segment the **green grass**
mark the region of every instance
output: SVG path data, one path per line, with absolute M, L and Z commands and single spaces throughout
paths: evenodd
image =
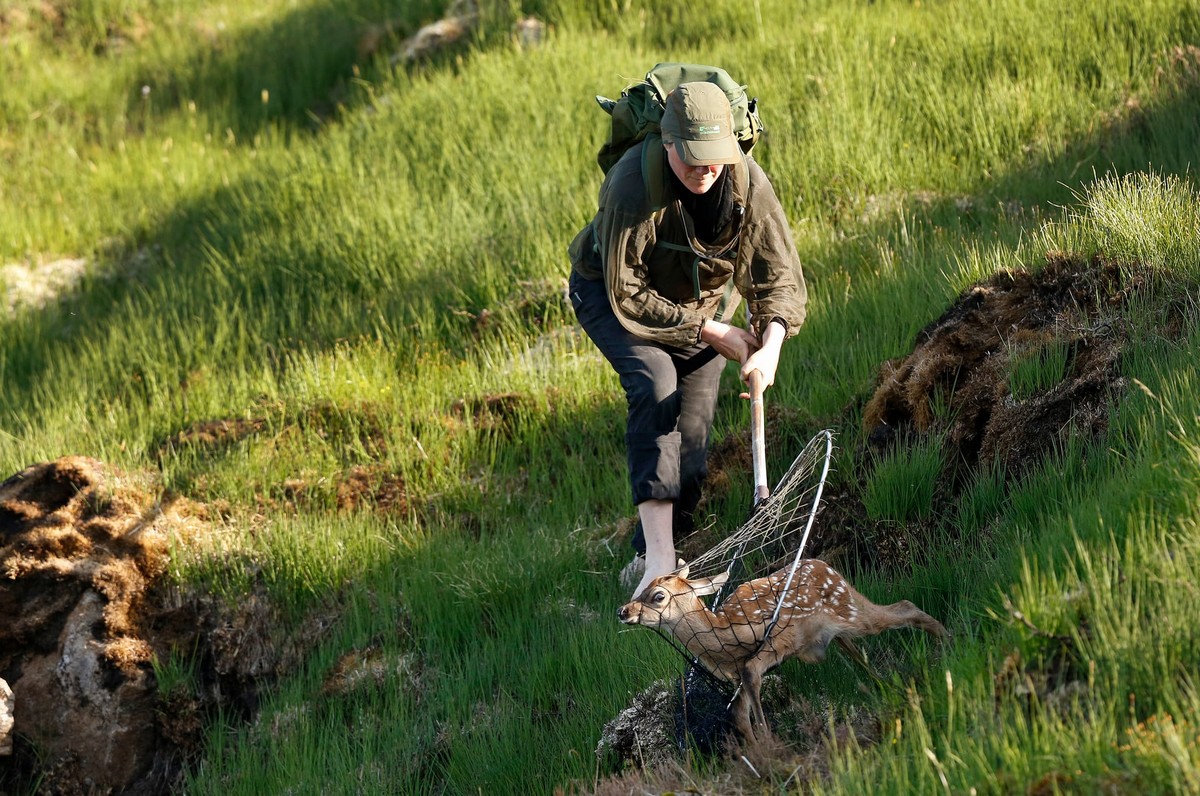
M 865 489 L 864 502 L 868 517 L 875 521 L 884 520 L 901 523 L 929 516 L 932 511 L 936 482 L 944 464 L 939 440 L 935 437 L 909 448 L 895 448 L 876 458 Z
M 0 315 L 0 474 L 71 452 L 161 474 L 172 490 L 222 509 L 222 531 L 204 546 L 176 552 L 172 576 L 236 600 L 260 578 L 295 623 L 317 606 L 337 606 L 339 623 L 304 665 L 277 685 L 254 726 L 214 721 L 204 756 L 188 770 L 187 792 L 543 792 L 596 781 L 599 730 L 636 691 L 679 670 L 679 659 L 650 634 L 619 631 L 617 573 L 628 556 L 615 524 L 632 514 L 624 472 L 623 402 L 615 376 L 573 326 L 561 293 L 567 241 L 594 211 L 604 117 L 591 97 L 614 94 L 660 59 L 721 63 L 758 97 L 768 133 L 756 151 L 786 208 L 810 284 L 810 320 L 787 348 L 770 401 L 798 409 L 812 428 L 837 427 L 842 448 L 861 438 L 856 418 L 882 362 L 909 352 L 915 335 L 967 286 L 1004 268 L 1039 267 L 1053 251 L 1110 257 L 1154 283 L 1131 317 L 1131 343 L 1120 364 L 1127 386 L 1099 443 L 1071 442 L 1060 457 L 1009 486 L 984 473 L 940 516 L 930 516 L 936 450 L 918 448 L 877 464 L 863 496 L 874 518 L 929 523 L 932 541 L 904 574 L 864 572 L 857 585 L 876 599 L 912 598 L 956 633 L 947 649 L 880 638 L 900 685 L 863 696 L 845 666 L 782 667 L 792 685 L 886 717 L 880 745 L 839 744 L 829 775 L 802 787 L 836 793 L 1196 791 L 1195 613 L 1198 438 L 1195 365 L 1200 206 L 1193 177 L 1200 129 L 1200 19 L 1189 3 L 912 2 L 716 2 L 700 16 L 668 2 L 484 4 L 481 30 L 465 44 L 421 64 L 393 69 L 385 61 L 404 36 L 441 14 L 441 5 L 314 0 L 249 4 L 100 0 L 66 5 L 62 22 L 6 12 L 0 91 L 0 265 L 87 257 L 87 274 L 55 302 Z M 338 479 L 367 466 L 403 480 L 411 514 L 337 510 Z M 388 672 L 381 687 L 322 696 L 321 680 L 343 652 L 377 642 Z M 1014 394 L 1052 386 L 1062 351 L 1018 365 Z M 511 20 L 527 12 L 553 25 L 541 47 L 519 48 L 510 37 Z M 732 370 L 719 405 L 716 438 L 746 426 Z M 188 430 L 211 420 L 240 421 L 245 431 L 212 445 L 181 441 Z M 745 518 L 744 489 L 709 504 L 723 524 Z M 359 56 L 363 33 L 390 20 L 397 32 L 380 50 Z M 998 676 L 1015 650 L 1017 671 L 1047 686 L 1024 694 Z M 164 680 L 187 679 L 182 662 L 165 662 Z M 847 450 L 846 467 L 866 467 L 869 458 Z M 489 413 L 489 399 L 510 394 L 513 404 Z M 798 451 L 770 450 L 774 468 Z M 786 778 L 746 787 L 779 792 Z
M 1025 401 L 1050 389 L 1062 381 L 1066 374 L 1071 355 L 1071 348 L 1069 344 L 1059 339 L 1052 339 L 1034 347 L 1016 348 L 1009 352 L 1010 362 L 1007 384 L 1009 393 L 1016 402 Z

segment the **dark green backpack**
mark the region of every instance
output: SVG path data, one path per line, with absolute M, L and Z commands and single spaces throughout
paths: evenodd
M 726 93 L 732 108 L 734 132 L 744 153 L 749 153 L 762 135 L 763 127 L 757 112 L 757 98 L 747 98 L 745 87 L 733 80 L 724 69 L 704 65 L 673 63 L 660 63 L 650 70 L 643 81 L 624 90 L 617 101 L 598 95 L 595 100 L 611 117 L 611 127 L 608 138 L 598 152 L 597 161 L 605 175 L 628 149 L 640 143 L 649 135 L 658 136 L 666 96 L 681 83 L 705 81 L 714 83 Z

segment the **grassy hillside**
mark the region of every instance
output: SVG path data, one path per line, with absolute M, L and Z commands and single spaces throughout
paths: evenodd
M 186 776 L 187 793 L 498 793 L 617 789 L 849 793 L 1200 792 L 1200 699 L 1195 690 L 1200 542 L 1197 299 L 1200 294 L 1200 201 L 1193 176 L 1200 138 L 1200 15 L 1193 2 L 797 2 L 710 3 L 702 13 L 672 2 L 483 4 L 477 29 L 455 45 L 412 63 L 388 63 L 406 37 L 446 12 L 440 3 L 333 0 L 216 4 L 204 0 L 8 3 L 0 16 L 0 317 L 0 476 L 63 454 L 89 455 L 131 470 L 159 470 L 169 490 L 213 507 L 223 531 L 211 546 L 179 550 L 171 576 L 235 600 L 261 585 L 298 626 L 318 614 L 337 617 L 304 665 L 277 681 L 254 722 L 214 715 Z M 785 205 L 809 281 L 810 321 L 787 348 L 770 404 L 790 410 L 769 451 L 775 475 L 818 428 L 835 428 L 839 450 L 833 487 L 848 496 L 885 495 L 889 469 L 866 455 L 862 413 L 883 362 L 909 353 L 916 335 L 971 285 L 1006 269 L 1040 269 L 1054 252 L 1108 258 L 1143 288 L 1118 319 L 1128 339 L 1106 433 L 1077 439 L 1018 479 L 982 477 L 909 517 L 883 498 L 856 555 L 842 553 L 858 587 L 876 600 L 912 598 L 956 635 L 944 650 L 898 635 L 870 645 L 891 679 L 870 686 L 844 661 L 780 667 L 785 688 L 810 700 L 810 732 L 757 764 L 696 756 L 680 767 L 612 776 L 593 755 L 602 726 L 653 680 L 679 675 L 680 659 L 649 633 L 619 631 L 617 574 L 627 559 L 622 397 L 614 375 L 575 328 L 562 294 L 568 241 L 594 210 L 604 117 L 591 97 L 614 94 L 661 60 L 719 63 L 751 87 L 769 131 L 756 153 Z M 384 685 L 329 694 L 322 683 L 350 650 L 380 656 Z M 707 506 L 719 530 L 737 527 L 749 506 L 749 474 L 735 469 Z M 747 416 L 730 369 L 717 420 L 717 440 L 743 431 Z M 924 541 L 902 566 L 876 565 L 889 537 Z M 531 13 L 550 25 L 541 44 L 520 43 L 512 24 Z M 77 262 L 48 301 L 27 290 L 65 261 Z M 366 480 L 365 499 L 347 507 L 343 486 Z M 920 444 L 890 469 L 919 472 Z M 188 680 L 184 651 L 161 674 Z M 874 733 L 845 733 L 877 716 Z

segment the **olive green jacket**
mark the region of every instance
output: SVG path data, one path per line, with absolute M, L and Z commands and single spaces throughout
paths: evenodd
M 587 279 L 605 278 L 610 302 L 623 327 L 641 338 L 681 348 L 698 343 L 705 319 L 729 322 L 743 297 L 748 301 L 752 326 L 761 338 L 769 321 L 781 320 L 790 337 L 805 321 L 807 294 L 803 273 L 783 210 L 764 171 L 749 157 L 732 167 L 734 219 L 715 241 L 705 244 L 695 237 L 691 219 L 674 196 L 664 162 L 662 207 L 653 207 L 643 175 L 642 147 L 632 147 L 607 174 L 600 191 L 599 208 L 593 220 L 573 239 L 569 251 L 574 272 Z M 644 146 L 662 146 L 657 138 L 650 138 Z

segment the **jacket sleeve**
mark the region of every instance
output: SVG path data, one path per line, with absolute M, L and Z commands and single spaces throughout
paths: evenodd
M 682 348 L 697 344 L 705 317 L 698 312 L 675 303 L 657 293 L 649 281 L 647 261 L 656 243 L 656 214 L 646 217 L 644 213 L 632 212 L 620 207 L 608 207 L 596 218 L 596 238 L 603 262 L 607 291 L 614 313 L 624 328 L 633 334 L 646 339 Z
M 770 321 L 778 319 L 784 323 L 789 337 L 796 334 L 806 318 L 807 290 L 798 254 L 783 209 L 764 175 L 760 170 L 761 183 L 755 185 L 755 195 L 747 225 L 749 252 L 740 259 L 735 275 L 737 287 L 747 301 L 754 331 L 761 337 Z

